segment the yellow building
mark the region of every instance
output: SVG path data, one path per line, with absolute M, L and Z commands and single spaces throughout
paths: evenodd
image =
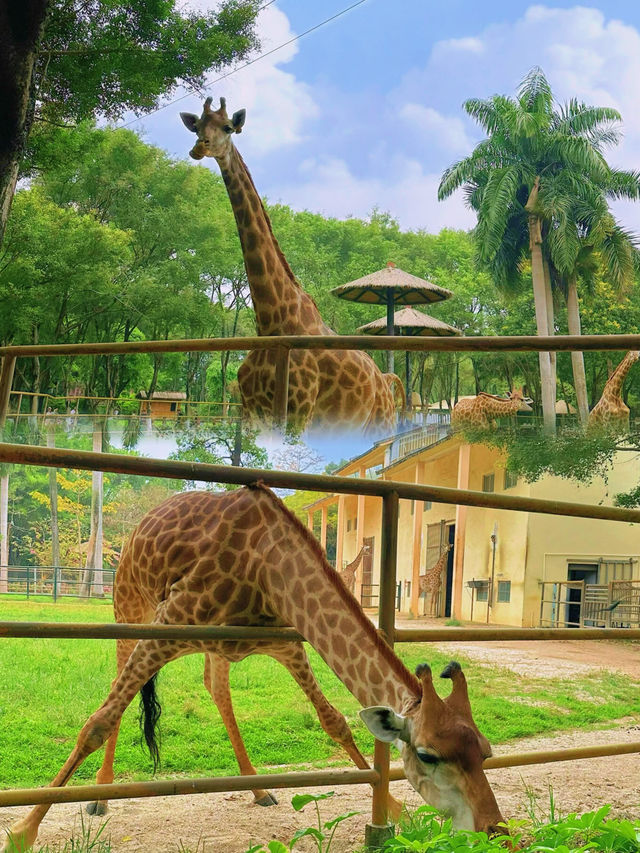
M 640 580 L 640 537 L 634 525 L 619 522 L 401 500 L 398 539 L 397 610 L 422 616 L 426 603 L 418 597 L 418 577 L 435 564 L 445 544 L 452 543 L 441 589 L 439 616 L 523 627 L 539 625 L 541 618 L 563 624 L 581 619 L 575 603 L 581 597 L 578 580 L 603 590 L 613 581 Z M 640 461 L 634 453 L 617 453 L 606 483 L 599 477 L 587 486 L 549 475 L 532 484 L 517 480 L 505 469 L 504 458 L 495 448 L 464 442 L 460 437 L 450 435 L 446 425 L 434 425 L 380 442 L 335 472 L 342 476 L 374 478 L 589 504 L 612 504 L 615 493 L 627 491 L 640 483 Z M 377 606 L 380 565 L 381 498 L 352 495 L 330 495 L 307 508 L 310 527 L 317 512 L 321 513 L 321 537 L 326 545 L 327 506 L 338 502 L 336 565 L 340 569 L 355 558 L 363 544 L 370 546 L 357 577 L 356 594 L 364 606 Z M 542 582 L 548 594 L 556 598 L 541 613 Z M 574 589 L 557 584 L 574 581 Z

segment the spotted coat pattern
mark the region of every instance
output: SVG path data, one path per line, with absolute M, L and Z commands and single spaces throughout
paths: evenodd
M 440 590 L 443 572 L 447 564 L 449 551 L 452 549 L 453 545 L 449 543 L 441 553 L 436 563 L 424 574 L 419 576 L 419 594 L 425 597 L 425 606 L 427 594 L 429 597 L 429 615 L 436 615 L 435 610 Z
M 629 417 L 629 410 L 622 398 L 622 387 L 625 379 L 630 369 L 640 356 L 640 351 L 630 351 L 625 356 L 607 381 L 600 399 L 589 414 L 587 425 L 589 431 L 600 429 L 618 431 L 623 431 L 628 427 Z
M 420 684 L 382 639 L 329 563 L 316 539 L 270 490 L 260 485 L 224 494 L 191 491 L 175 495 L 147 514 L 137 526 L 123 550 L 114 588 L 114 606 L 117 622 L 201 625 L 293 626 L 305 637 L 363 705 L 387 705 L 403 709 L 414 708 L 420 697 Z M 255 653 L 268 655 L 284 664 L 313 705 L 323 728 L 349 755 L 359 769 L 369 766 L 357 747 L 344 716 L 325 699 L 310 668 L 303 643 L 253 640 L 234 641 L 118 640 L 117 645 L 117 676 L 103 705 L 85 722 L 71 755 L 51 784 L 63 786 L 87 757 L 107 741 L 103 764 L 97 775 L 98 783 L 112 783 L 114 755 L 122 714 L 144 684 L 169 661 L 190 653 L 205 653 L 204 682 L 221 713 L 243 775 L 255 773 L 239 733 L 231 703 L 228 665 Z M 41 821 L 50 805 L 38 805 L 10 831 L 25 849 L 34 842 Z M 255 789 L 255 799 L 265 806 L 276 801 L 266 790 Z M 91 813 L 104 813 L 107 804 L 93 803 Z

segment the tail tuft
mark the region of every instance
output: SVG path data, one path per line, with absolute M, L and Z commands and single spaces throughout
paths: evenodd
M 157 727 L 161 712 L 161 705 L 157 698 L 156 685 L 157 673 L 155 673 L 140 690 L 140 709 L 139 722 L 141 731 L 152 759 L 155 773 L 160 765 L 160 738 Z

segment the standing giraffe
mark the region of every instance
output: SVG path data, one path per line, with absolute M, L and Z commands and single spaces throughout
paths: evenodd
M 305 637 L 363 706 L 370 706 L 360 713 L 378 739 L 403 742 L 403 758 L 407 777 L 425 799 L 452 814 L 455 826 L 494 833 L 502 817 L 481 765 L 492 750 L 473 722 L 464 676 L 458 664 L 451 663 L 441 675 L 453 681 L 451 694 L 443 701 L 436 695 L 428 665 L 419 666 L 416 679 L 387 645 L 328 562 L 318 541 L 272 492 L 260 484 L 228 493 L 184 492 L 171 497 L 144 517 L 124 547 L 114 589 L 114 605 L 117 621 L 160 624 L 277 626 L 292 625 Z M 267 654 L 284 664 L 316 709 L 322 728 L 345 749 L 358 768 L 368 767 L 342 714 L 329 704 L 315 680 L 302 643 L 271 640 L 144 640 L 117 641 L 117 674 L 106 700 L 84 725 L 71 754 L 50 785 L 63 786 L 89 755 L 108 742 L 97 782 L 112 783 L 114 755 L 121 716 L 139 690 L 142 696 L 145 737 L 153 756 L 158 757 L 154 728 L 159 714 L 154 677 L 166 663 L 189 653 L 205 653 L 205 684 L 219 708 L 243 775 L 255 773 L 242 741 L 232 709 L 228 678 L 229 664 L 253 653 Z M 38 829 L 51 804 L 38 805 L 8 831 L 5 853 L 28 850 L 36 840 Z M 266 790 L 254 790 L 254 797 L 265 806 L 276 802 Z M 92 805 L 91 812 L 105 812 L 104 802 Z
M 217 112 L 211 109 L 211 98 L 207 98 L 201 118 L 193 114 L 181 113 L 182 121 L 188 129 L 197 134 L 197 141 L 189 155 L 197 161 L 209 155 L 217 160 L 230 200 L 236 221 L 255 313 L 258 335 L 331 335 L 335 334 L 324 322 L 313 299 L 304 291 L 295 277 L 273 233 L 269 218 L 248 170 L 232 141 L 232 135 L 241 132 L 245 119 L 245 110 L 238 111 L 229 119 L 223 97 Z M 287 426 L 300 432 L 309 426 L 361 430 L 371 433 L 393 430 L 396 423 L 396 411 L 392 385 L 403 386 L 395 374 L 382 374 L 371 357 L 360 351 L 328 350 L 291 350 L 290 363 Z M 275 388 L 275 355 L 272 351 L 254 350 L 245 359 L 237 373 L 244 411 L 250 419 L 263 423 L 271 421 Z
M 456 404 L 451 414 L 451 426 L 457 429 L 473 428 L 480 429 L 488 429 L 496 426 L 493 418 L 515 415 L 519 411 L 532 411 L 530 406 L 531 400 L 524 397 L 522 389 L 512 391 L 506 398 L 481 392 L 477 396 L 461 400 Z
M 622 387 L 627 374 L 632 366 L 640 356 L 640 351 L 630 351 L 624 357 L 605 384 L 602 395 L 588 416 L 587 427 L 589 431 L 601 430 L 615 432 L 623 432 L 629 427 L 629 410 L 622 398 Z
M 435 564 L 423 575 L 419 575 L 419 593 L 425 597 L 425 616 L 426 614 L 426 598 L 428 593 L 430 595 L 429 610 L 429 615 L 433 616 L 437 615 L 435 611 L 441 584 L 442 574 L 447 564 L 449 551 L 453 548 L 452 544 L 448 543 Z
M 360 565 L 365 555 L 369 553 L 369 545 L 363 545 L 355 559 L 343 569 L 338 572 L 343 582 L 350 593 L 354 594 L 355 589 L 356 575 Z

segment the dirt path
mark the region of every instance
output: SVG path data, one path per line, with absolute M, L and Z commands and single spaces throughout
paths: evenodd
M 113 853 L 178 853 L 180 842 L 192 853 L 244 853 L 251 843 L 270 841 L 273 837 L 287 842 L 297 829 L 313 824 L 314 815 L 311 806 L 298 814 L 289 806 L 295 790 L 277 791 L 280 805 L 268 809 L 253 805 L 251 795 L 243 793 L 181 796 L 177 797 L 115 801 L 111 807 L 107 833 L 111 836 Z M 526 817 L 527 787 L 534 793 L 543 809 L 548 804 L 550 784 L 561 812 L 591 810 L 606 802 L 611 803 L 615 814 L 640 818 L 640 759 L 638 754 L 489 771 L 489 776 L 505 816 Z M 322 803 L 322 816 L 326 820 L 354 809 L 363 812 L 340 826 L 333 853 L 346 853 L 363 840 L 365 824 L 370 820 L 371 794 L 365 786 L 347 786 L 338 789 L 333 799 Z M 551 737 L 526 739 L 496 749 L 496 754 L 537 749 L 555 749 L 603 743 L 640 741 L 640 726 L 622 722 L 613 728 L 595 733 L 570 732 Z M 61 843 L 68 839 L 74 823 L 79 826 L 80 804 L 53 806 L 43 825 L 39 840 L 43 844 Z M 412 806 L 420 804 L 420 798 L 405 781 L 392 784 L 393 793 Z M 0 830 L 26 813 L 26 809 L 0 809 Z M 301 841 L 295 850 L 310 851 L 316 848 Z

